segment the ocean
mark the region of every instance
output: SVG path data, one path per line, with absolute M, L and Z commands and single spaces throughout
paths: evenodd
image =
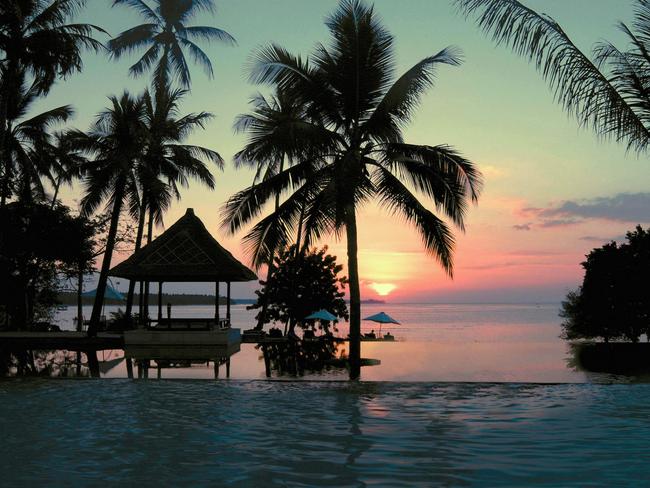
M 590 375 L 573 369 L 566 344 L 561 339 L 557 305 L 463 305 L 386 304 L 363 306 L 363 316 L 383 310 L 403 323 L 389 329 L 399 340 L 394 343 L 362 343 L 362 356 L 379 359 L 382 365 L 363 368 L 361 382 L 345 382 L 346 374 L 333 372 L 265 380 L 259 352 L 250 344 L 232 357 L 232 379 L 215 381 L 209 368 L 202 366 L 164 371 L 162 380 L 127 380 L 118 353 L 100 353 L 101 365 L 117 364 L 99 379 L 47 379 L 13 378 L 0 381 L 0 486 L 122 486 L 345 487 L 375 486 L 396 487 L 431 486 L 648 486 L 650 440 L 650 383 L 623 384 L 635 379 Z M 244 329 L 252 325 L 252 313 L 239 305 L 233 309 L 233 324 Z M 173 313 L 198 316 L 210 313 L 210 307 L 178 307 Z M 366 331 L 378 327 L 363 323 Z
M 560 338 L 561 331 L 558 304 L 363 304 L 362 318 L 383 311 L 399 321 L 401 325 L 383 326 L 382 333 L 388 331 L 396 337 L 396 343 L 362 342 L 362 357 L 381 360 L 381 365 L 362 368 L 362 379 L 372 381 L 440 381 L 463 382 L 467 381 L 559 383 L 576 383 L 602 380 L 602 376 L 585 373 L 570 367 L 571 357 L 567 343 Z M 243 344 L 240 351 L 231 358 L 231 378 L 243 380 L 264 378 L 264 365 L 259 352 L 252 344 Z M 232 309 L 232 325 L 243 330 L 253 327 L 255 311 L 247 310 L 246 305 L 234 305 Z M 212 378 L 213 372 L 209 367 L 194 367 L 186 369 L 165 370 L 163 374 L 169 378 Z M 214 312 L 211 306 L 175 306 L 172 311 L 172 317 L 210 317 Z M 60 311 L 56 319 L 63 328 L 71 328 L 76 308 L 70 307 L 64 311 Z M 333 380 L 346 378 L 346 372 L 338 370 L 315 375 L 307 375 L 307 379 Z M 127 377 L 126 368 L 122 363 L 104 374 L 108 377 Z M 379 331 L 379 325 L 373 322 L 362 321 L 362 332 Z M 119 356 L 115 353 L 100 353 L 100 360 L 109 361 Z M 349 330 L 346 323 L 339 325 L 339 335 L 346 336 Z M 107 316 L 118 308 L 107 306 L 105 312 Z M 90 316 L 90 306 L 84 310 L 85 316 Z M 154 315 L 158 312 L 152 307 L 150 314 Z

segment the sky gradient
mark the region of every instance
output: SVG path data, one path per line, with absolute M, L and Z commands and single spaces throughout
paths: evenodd
M 460 47 L 465 55 L 461 67 L 440 66 L 435 86 L 428 92 L 404 136 L 407 142 L 432 145 L 449 143 L 478 165 L 487 180 L 478 206 L 470 208 L 465 234 L 457 232 L 454 280 L 447 278 L 434 259 L 424 253 L 415 230 L 370 204 L 359 215 L 359 256 L 363 298 L 375 298 L 387 292 L 390 301 L 457 302 L 557 302 L 582 280 L 581 260 L 592 248 L 621 237 L 638 223 L 650 223 L 650 166 L 646 158 L 627 153 L 621 144 L 599 140 L 591 131 L 583 130 L 554 103 L 551 92 L 530 63 L 487 39 L 472 22 L 462 18 L 447 0 L 377 0 L 374 6 L 395 38 L 396 58 L 400 73 L 415 63 L 451 44 Z M 196 185 L 184 191 L 181 201 L 175 203 L 165 220 L 169 226 L 191 206 L 218 240 L 246 263 L 239 235 L 232 237 L 221 233 L 219 209 L 230 195 L 251 183 L 252 172 L 235 170 L 230 161 L 246 140 L 232 131 L 234 116 L 247 111 L 249 98 L 257 91 L 269 92 L 246 81 L 246 64 L 254 48 L 273 42 L 306 56 L 316 42 L 328 43 L 328 35 L 322 19 L 338 5 L 335 0 L 216 0 L 218 10 L 215 16 L 202 16 L 193 23 L 213 25 L 232 33 L 239 46 L 203 45 L 214 65 L 215 78 L 210 80 L 197 65 L 192 67 L 193 87 L 182 108 L 183 112 L 206 110 L 216 115 L 206 131 L 194 134 L 189 141 L 217 150 L 228 163 L 224 172 L 215 172 L 218 187 L 213 193 Z M 115 62 L 105 55 L 87 54 L 84 72 L 59 83 L 38 107 L 44 109 L 72 102 L 78 113 L 71 125 L 86 130 L 94 117 L 107 103 L 106 96 L 128 89 L 137 93 L 145 88 L 150 78 L 131 79 L 126 72 L 136 56 Z M 629 21 L 633 12 L 631 2 L 603 0 L 529 0 L 524 3 L 555 18 L 583 51 L 604 38 L 620 44 L 622 37 L 615 24 L 617 20 Z M 100 25 L 114 35 L 142 21 L 130 9 L 110 8 L 111 0 L 91 0 L 79 19 Z M 331 237 L 324 242 L 345 263 L 345 242 Z M 81 186 L 63 191 L 65 202 L 76 208 Z M 252 284 L 235 286 L 234 296 L 252 296 Z M 170 287 L 169 290 L 206 290 L 210 287 Z

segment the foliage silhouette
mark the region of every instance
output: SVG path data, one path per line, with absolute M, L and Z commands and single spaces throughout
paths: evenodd
M 420 193 L 441 213 L 463 230 L 468 201 L 477 201 L 481 186 L 481 174 L 473 164 L 447 145 L 432 146 L 407 144 L 403 141 L 402 129 L 409 122 L 422 95 L 433 84 L 436 65 L 447 64 L 453 66 L 460 64 L 460 54 L 455 48 L 447 48 L 419 62 L 396 79 L 393 38 L 376 16 L 373 8 L 355 0 L 344 0 L 325 22 L 330 34 L 329 46 L 318 44 L 310 57 L 304 60 L 275 44 L 256 50 L 249 71 L 249 80 L 271 85 L 304 105 L 306 118 L 293 124 L 305 147 L 314 146 L 319 150 L 294 165 L 232 196 L 224 207 L 224 225 L 233 234 L 255 219 L 264 211 L 266 202 L 285 191 L 290 194 L 276 211 L 259 221 L 243 239 L 251 257 L 265 254 L 259 250 L 285 247 L 293 242 L 299 221 L 304 213 L 304 241 L 306 246 L 327 234 L 346 234 L 350 293 L 350 377 L 358 379 L 360 371 L 360 291 L 357 250 L 357 214 L 362 205 L 374 199 L 392 213 L 399 215 L 417 228 L 427 251 L 436 258 L 451 277 L 454 240 L 450 226 L 425 206 L 415 194 Z
M 293 335 L 293 328 L 297 325 L 305 329 L 313 329 L 315 325 L 314 321 L 306 321 L 305 317 L 316 311 L 324 309 L 345 320 L 349 317 L 346 303 L 344 299 L 347 279 L 338 275 L 344 267 L 336 262 L 336 257 L 327 253 L 327 247 L 309 250 L 301 254 L 297 254 L 295 245 L 279 251 L 275 259 L 275 271 L 271 280 L 261 282 L 262 288 L 256 292 L 258 296 L 258 302 L 248 308 L 259 309 L 266 307 L 263 324 L 279 322 L 290 326 L 289 334 Z M 326 328 L 324 332 L 330 332 Z
M 235 44 L 235 39 L 225 31 L 211 26 L 189 26 L 185 24 L 202 11 L 214 12 L 213 0 L 153 0 L 153 8 L 144 0 L 113 0 L 113 6 L 122 5 L 132 8 L 147 21 L 123 32 L 109 42 L 108 46 L 113 56 L 118 59 L 125 54 L 146 48 L 145 54 L 130 68 L 131 75 L 138 76 L 156 65 L 154 72 L 154 85 L 157 90 L 168 89 L 172 78 L 178 80 L 183 88 L 189 88 L 191 84 L 191 76 L 185 52 L 189 52 L 193 60 L 204 68 L 209 77 L 213 77 L 213 68 L 209 56 L 194 42 L 198 40 L 223 42 L 230 45 Z
M 570 292 L 562 306 L 561 316 L 565 319 L 563 323 L 563 338 L 570 340 L 575 339 L 594 339 L 601 338 L 606 342 L 616 339 L 623 339 L 637 343 L 641 335 L 650 333 L 650 298 L 646 289 L 647 278 L 650 274 L 650 232 L 637 225 L 635 231 L 626 233 L 627 242 L 620 245 L 613 241 L 591 251 L 582 265 L 585 270 L 585 274 L 582 286 L 576 291 Z
M 517 0 L 453 0 L 461 12 L 469 17 L 475 17 L 480 28 L 491 36 L 496 43 L 510 46 L 513 51 L 534 63 L 537 69 L 553 90 L 557 100 L 581 125 L 593 128 L 598 135 L 626 142 L 629 149 L 645 153 L 650 142 L 650 93 L 648 89 L 648 75 L 650 71 L 650 2 L 646 0 L 635 0 L 635 15 L 631 26 L 619 21 L 619 27 L 629 42 L 629 47 L 625 50 L 620 49 L 610 42 L 602 41 L 596 44 L 591 57 L 581 51 L 557 22 L 547 14 L 540 14 L 527 7 Z

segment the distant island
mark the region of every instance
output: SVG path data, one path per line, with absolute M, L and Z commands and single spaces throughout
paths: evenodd
M 163 304 L 171 303 L 173 305 L 214 305 L 215 295 L 191 294 L 169 294 L 163 293 L 162 300 Z M 58 301 L 64 305 L 76 305 L 77 301 L 77 294 L 74 292 L 60 292 L 58 295 Z M 109 305 L 118 305 L 125 304 L 125 301 L 110 299 L 106 299 L 105 303 Z M 158 295 L 155 293 L 150 293 L 149 303 L 153 305 L 158 303 Z M 94 297 L 83 297 L 82 301 L 84 305 L 93 305 Z M 219 297 L 219 303 L 223 305 L 227 303 L 226 297 Z M 139 303 L 139 294 L 134 294 L 134 304 Z M 242 303 L 239 300 L 231 299 L 231 304 Z M 126 293 L 123 294 L 126 298 Z
M 232 304 L 245 304 L 249 305 L 257 302 L 257 298 L 249 298 L 251 299 L 243 298 L 237 299 L 232 299 Z M 372 299 L 365 299 L 361 300 L 361 304 L 382 304 L 387 302 L 382 300 Z M 349 304 L 349 299 L 345 301 Z
M 214 295 L 196 294 L 169 294 L 163 293 L 162 300 L 163 304 L 171 303 L 173 305 L 214 305 Z M 74 292 L 59 292 L 58 297 L 58 303 L 65 305 L 76 305 L 77 301 L 77 294 Z M 248 305 L 256 303 L 257 298 L 231 298 L 231 304 L 243 304 Z M 387 302 L 376 299 L 365 299 L 360 301 L 363 304 L 382 304 Z M 124 304 L 125 301 L 110 299 L 105 300 L 106 305 L 117 305 Z M 157 304 L 159 296 L 155 293 L 150 293 L 150 304 Z M 90 297 L 83 297 L 82 301 L 84 305 L 93 305 L 94 298 Z M 226 297 L 220 297 L 219 303 L 223 305 L 227 303 Z M 134 302 L 136 305 L 139 301 L 139 296 L 136 292 L 134 296 Z M 127 293 L 124 293 L 125 298 Z

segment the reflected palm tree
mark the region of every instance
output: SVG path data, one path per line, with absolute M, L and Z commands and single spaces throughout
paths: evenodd
M 532 61 L 542 76 L 549 84 L 557 100 L 569 114 L 575 117 L 581 126 L 593 128 L 598 135 L 626 142 L 628 148 L 640 152 L 647 151 L 650 140 L 650 1 L 640 0 L 635 2 L 635 15 L 631 26 L 619 21 L 619 26 L 629 44 L 626 50 L 621 50 L 609 41 L 602 41 L 596 44 L 591 57 L 581 51 L 557 22 L 547 14 L 539 14 L 516 0 L 454 0 L 463 15 L 476 18 L 480 28 L 490 35 L 496 43 L 509 46 L 517 53 Z
M 183 88 L 190 88 L 191 78 L 185 52 L 188 52 L 194 61 L 203 67 L 209 77 L 213 77 L 213 67 L 207 54 L 195 42 L 199 40 L 224 42 L 231 45 L 235 44 L 235 39 L 225 31 L 211 26 L 187 26 L 187 22 L 192 20 L 198 13 L 206 11 L 211 12 L 215 10 L 213 0 L 153 0 L 153 8 L 144 0 L 113 0 L 113 6 L 122 5 L 132 8 L 147 21 L 123 32 L 109 42 L 109 48 L 116 60 L 130 52 L 146 49 L 140 59 L 130 67 L 131 76 L 139 76 L 154 67 L 154 84 L 157 90 L 168 87 L 172 77 L 177 79 Z
M 409 121 L 423 93 L 432 85 L 436 66 L 442 64 L 457 66 L 460 62 L 459 52 L 450 47 L 419 62 L 399 77 L 395 77 L 393 38 L 374 14 L 373 8 L 355 0 L 345 0 L 325 21 L 332 37 L 329 46 L 318 45 L 310 58 L 305 60 L 274 44 L 258 50 L 251 66 L 250 79 L 254 82 L 270 84 L 305 105 L 306 119 L 299 122 L 301 127 L 313 127 L 312 134 L 318 133 L 318 150 L 316 154 L 236 194 L 229 199 L 224 209 L 225 222 L 231 232 L 236 232 L 261 214 L 267 202 L 283 191 L 289 193 L 288 198 L 271 214 L 254 226 L 244 239 L 253 255 L 261 248 L 271 249 L 288 241 L 304 210 L 304 239 L 308 244 L 330 233 L 346 234 L 350 291 L 350 377 L 358 379 L 360 372 L 360 282 L 358 268 L 357 213 L 364 204 L 374 200 L 390 212 L 401 216 L 414 225 L 421 235 L 426 250 L 438 260 L 448 274 L 452 276 L 454 239 L 450 226 L 420 201 L 420 194 L 462 231 L 469 201 L 477 201 L 481 186 L 481 175 L 473 164 L 448 145 L 427 146 L 404 143 L 402 129 Z

